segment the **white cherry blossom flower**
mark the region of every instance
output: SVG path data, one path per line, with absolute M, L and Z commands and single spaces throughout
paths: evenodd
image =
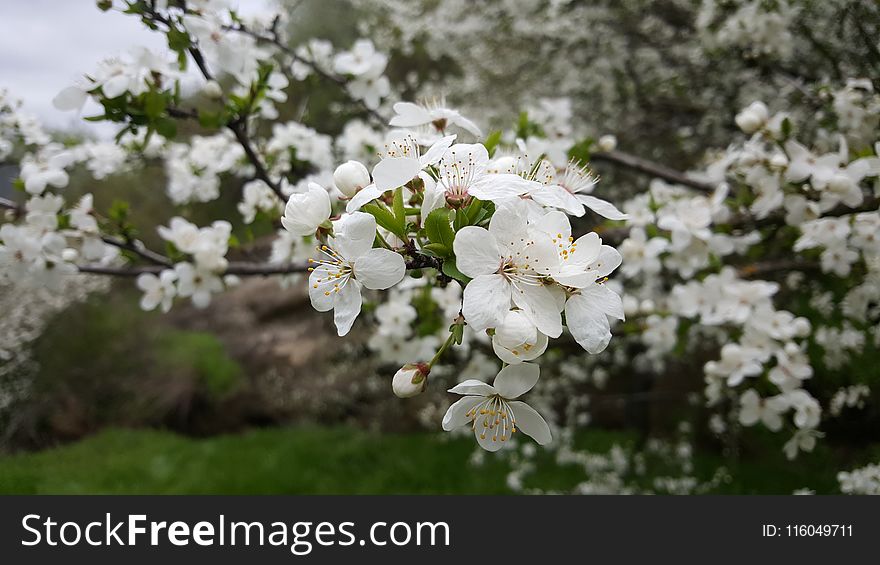
M 432 124 L 440 133 L 444 132 L 449 125 L 457 126 L 477 137 L 482 137 L 482 132 L 476 124 L 463 116 L 458 111 L 445 107 L 443 100 L 433 104 L 419 105 L 408 102 L 399 102 L 394 104 L 393 109 L 396 115 L 390 120 L 389 125 L 396 127 L 411 128 Z
M 313 266 L 309 279 L 309 294 L 312 305 L 319 312 L 334 311 L 334 319 L 339 336 L 345 336 L 349 331 L 362 308 L 361 286 L 374 290 L 384 290 L 400 282 L 405 274 L 406 266 L 402 256 L 388 249 L 372 248 L 376 235 L 376 222 L 374 216 L 356 211 L 334 223 L 334 236 L 319 248 L 323 258 L 310 260 Z
M 546 445 L 552 438 L 549 426 L 541 415 L 527 404 L 516 399 L 533 388 L 540 376 L 540 370 L 537 365 L 529 363 L 507 366 L 498 373 L 492 385 L 473 379 L 464 381 L 448 391 L 465 396 L 450 406 L 443 418 L 442 427 L 447 431 L 470 424 L 474 432 L 478 444 L 487 451 L 498 451 L 514 433 L 521 432 L 531 437 L 540 445 Z
M 557 251 L 548 237 L 539 233 L 533 238 L 521 209 L 501 206 L 494 214 L 487 229 L 470 225 L 458 231 L 453 244 L 458 269 L 464 274 L 473 278 L 464 289 L 462 312 L 469 325 L 478 331 L 496 327 L 502 323 L 511 306 L 511 301 L 524 312 L 540 331 L 550 337 L 557 337 L 562 333 L 561 300 L 543 282 L 541 272 L 547 272 L 558 260 Z
M 224 291 L 223 281 L 212 271 L 185 262 L 176 264 L 174 268 L 177 278 L 177 294 L 182 297 L 190 297 L 194 306 L 198 308 L 206 308 L 212 300 L 212 295 Z
M 137 279 L 136 286 L 145 293 L 140 301 L 140 305 L 143 310 L 151 311 L 158 307 L 165 313 L 169 312 L 173 303 L 173 299 L 177 294 L 177 290 L 175 286 L 178 276 L 176 270 L 166 269 L 157 276 L 151 273 L 147 273 L 141 274 Z

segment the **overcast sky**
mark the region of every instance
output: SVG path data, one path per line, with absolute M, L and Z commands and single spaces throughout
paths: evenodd
M 105 137 L 114 130 L 84 121 L 74 113 L 57 111 L 52 105 L 51 100 L 61 89 L 74 83 L 79 76 L 94 69 L 97 62 L 108 56 L 123 53 L 133 46 L 144 46 L 156 50 L 167 50 L 163 35 L 150 32 L 140 24 L 138 18 L 113 12 L 102 13 L 95 6 L 95 0 L 0 0 L 0 88 L 7 88 L 12 95 L 24 100 L 25 108 L 37 116 L 49 127 L 89 131 Z M 247 13 L 266 8 L 267 2 L 263 0 L 239 0 L 242 12 Z M 84 112 L 85 116 L 95 114 L 97 105 L 88 105 Z

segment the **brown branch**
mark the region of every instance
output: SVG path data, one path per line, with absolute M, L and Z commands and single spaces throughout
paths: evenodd
M 241 262 L 230 262 L 226 270 L 218 275 L 259 276 L 264 276 L 290 274 L 307 272 L 309 264 L 272 264 Z M 80 273 L 106 275 L 124 277 L 134 277 L 144 274 L 158 274 L 171 267 L 160 265 L 147 265 L 125 266 L 80 265 L 76 267 Z
M 640 157 L 616 150 L 592 153 L 590 157 L 591 161 L 602 161 L 618 165 L 674 183 L 689 187 L 704 193 L 710 194 L 714 192 L 716 186 L 692 178 L 681 172 L 658 163 Z
M 23 211 L 23 207 L 17 203 L 11 200 L 4 198 L 0 197 L 0 208 L 11 210 L 14 212 L 15 218 L 21 215 Z
M 109 236 L 102 236 L 102 241 L 107 244 L 133 253 L 156 265 L 168 267 L 174 266 L 172 262 L 168 257 L 148 249 L 140 241 L 122 240 Z
M 768 274 L 791 271 L 798 271 L 807 272 L 820 270 L 820 266 L 818 263 L 796 259 L 782 259 L 755 263 L 741 267 L 737 270 L 738 276 L 745 279 L 754 278 L 760 278 Z
M 266 276 L 302 273 L 308 272 L 310 264 L 281 263 L 230 262 L 225 271 L 217 274 L 221 276 L 226 275 L 249 276 Z M 126 277 L 136 277 L 142 274 L 153 274 L 157 275 L 172 266 L 154 265 L 111 266 L 95 265 L 80 265 L 76 267 L 80 273 Z M 439 261 L 433 258 L 419 255 L 414 259 L 406 263 L 407 269 L 434 268 L 439 269 Z

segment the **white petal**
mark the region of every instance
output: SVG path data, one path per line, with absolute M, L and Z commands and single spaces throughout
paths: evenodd
M 363 206 L 373 200 L 382 196 L 383 192 L 376 187 L 375 184 L 371 184 L 356 193 L 346 205 L 346 211 L 350 213 L 357 211 Z
M 601 239 L 597 233 L 593 232 L 589 232 L 575 240 L 575 247 L 574 251 L 570 253 L 568 260 L 564 261 L 568 264 L 577 265 L 584 267 L 594 262 L 598 257 L 601 251 Z
M 497 437 L 493 442 L 493 434 L 494 430 L 489 430 L 488 428 L 484 428 L 479 425 L 474 428 L 475 435 L 478 445 L 487 451 L 492 452 L 498 451 L 504 446 L 505 442 L 500 441 Z
M 437 163 L 449 149 L 456 138 L 456 135 L 450 135 L 442 138 L 433 144 L 419 159 L 420 167 L 423 168 Z
M 564 212 L 554 210 L 547 213 L 534 223 L 534 229 L 538 230 L 551 237 L 551 238 L 562 239 L 564 244 L 568 244 L 568 239 L 571 235 L 571 227 L 569 219 Z
M 369 251 L 357 259 L 354 265 L 355 278 L 367 288 L 375 290 L 384 290 L 398 283 L 402 280 L 406 270 L 405 261 L 401 255 L 390 250 L 381 248 L 376 248 Z
M 52 101 L 55 108 L 62 111 L 81 110 L 88 96 L 84 90 L 75 86 L 71 86 L 64 89 L 55 96 Z
M 597 308 L 606 314 L 620 320 L 624 320 L 625 316 L 622 303 L 620 296 L 604 284 L 594 284 L 581 290 L 580 295 L 586 299 L 590 300 Z
M 622 258 L 619 252 L 612 247 L 602 244 L 599 255 L 595 261 L 586 269 L 597 279 L 607 276 L 617 268 L 622 263 Z
M 546 287 L 522 284 L 513 287 L 512 294 L 514 303 L 521 308 L 540 331 L 550 337 L 555 338 L 560 336 L 562 332 L 562 320 L 556 299 Z
M 482 137 L 482 133 L 479 127 L 472 121 L 462 116 L 457 116 L 452 122 L 464 129 L 473 135 L 478 138 Z
M 423 195 L 423 200 L 421 208 L 421 217 L 426 218 L 433 210 L 438 209 L 446 205 L 446 191 L 428 176 L 419 174 L 425 183 L 425 187 Z
M 529 319 L 522 311 L 512 310 L 506 315 L 502 324 L 496 328 L 496 332 L 493 338 L 498 341 L 499 345 L 509 349 L 512 349 L 526 343 L 535 343 L 538 334 L 537 329 Z
M 624 220 L 628 219 L 628 215 L 620 211 L 610 202 L 588 195 L 576 195 L 576 199 L 596 213 L 606 218 L 613 220 Z
M 451 405 L 445 414 L 442 421 L 442 429 L 448 431 L 466 425 L 470 420 L 466 415 L 469 410 L 485 399 L 479 396 L 466 396 Z
M 395 189 L 405 184 L 417 176 L 421 169 L 420 163 L 417 159 L 406 157 L 388 157 L 379 162 L 373 169 L 372 174 L 375 185 L 380 192 Z
M 463 297 L 462 312 L 468 324 L 476 331 L 483 331 L 487 329 L 496 327 L 503 322 L 505 314 L 510 309 L 511 291 L 510 285 L 503 276 L 496 274 L 478 276 L 468 283 L 464 290 Z
M 568 300 L 565 306 L 566 321 L 568 329 L 577 342 L 588 352 L 594 354 L 603 351 L 607 346 L 611 338 L 610 325 L 606 314 L 591 302 L 589 298 L 582 295 L 575 295 Z
M 432 122 L 429 112 L 424 108 L 416 104 L 408 102 L 398 102 L 393 105 L 393 109 L 396 115 L 390 120 L 389 125 L 397 127 L 401 127 L 408 128 L 426 124 Z
M 502 173 L 504 174 L 488 174 L 482 175 L 471 184 L 468 189 L 468 193 L 473 196 L 482 200 L 497 202 L 511 199 L 521 195 L 526 194 L 535 189 L 538 183 L 524 179 L 518 175 Z
M 518 430 L 533 438 L 540 445 L 545 445 L 553 439 L 548 425 L 542 416 L 527 404 L 520 401 L 514 401 L 509 403 L 516 420 L 516 426 Z
M 350 330 L 361 309 L 362 301 L 360 290 L 358 282 L 352 279 L 345 284 L 338 293 L 333 293 L 334 303 L 334 320 L 337 330 L 339 336 L 345 336 Z
M 468 379 L 456 385 L 452 388 L 447 390 L 448 392 L 462 395 L 476 395 L 482 397 L 490 396 L 496 394 L 496 390 L 490 385 L 482 381 L 475 379 Z
M 345 258 L 352 261 L 367 253 L 372 247 L 377 231 L 377 225 L 375 219 L 372 215 L 361 212 L 355 212 L 339 220 L 334 226 L 334 232 L 333 247 Z
M 578 217 L 583 216 L 584 212 L 583 205 L 566 189 L 557 185 L 544 185 L 530 192 L 531 198 L 544 206 L 558 208 L 570 214 Z
M 453 244 L 453 248 L 456 258 L 456 266 L 460 272 L 472 278 L 497 272 L 501 265 L 502 258 L 494 237 L 484 228 L 473 226 L 467 226 L 457 232 Z
M 538 365 L 530 363 L 524 363 L 517 365 L 510 365 L 501 370 L 496 377 L 493 386 L 502 397 L 508 399 L 515 399 L 532 389 L 539 379 L 540 374 L 540 370 Z
M 309 274 L 309 295 L 312 306 L 319 312 L 327 312 L 333 308 L 333 299 L 332 295 L 334 280 L 330 276 L 326 267 L 320 266 Z
M 492 340 L 493 350 L 500 360 L 511 365 L 516 365 L 524 362 L 531 361 L 541 356 L 546 350 L 550 341 L 547 336 L 539 332 L 537 335 L 536 342 L 527 349 L 523 346 L 509 349 L 499 344 L 496 333 Z
M 129 79 L 124 73 L 111 78 L 102 84 L 102 93 L 108 98 L 116 98 L 128 90 L 129 83 Z

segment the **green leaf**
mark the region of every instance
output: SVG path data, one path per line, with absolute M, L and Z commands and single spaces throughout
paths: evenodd
M 430 255 L 440 258 L 445 258 L 451 254 L 451 249 L 444 245 L 440 243 L 431 243 L 423 246 L 420 250 L 427 253 Z
M 587 163 L 590 158 L 591 149 L 594 142 L 592 138 L 588 138 L 579 142 L 570 148 L 568 152 L 569 158 L 576 160 L 582 163 Z
M 154 125 L 157 132 L 164 137 L 168 139 L 173 139 L 177 133 L 177 126 L 174 120 L 169 118 L 163 118 L 156 120 Z
M 460 230 L 464 227 L 471 225 L 466 209 L 459 209 L 455 211 L 455 215 L 453 224 L 456 232 Z
M 450 225 L 449 212 L 446 208 L 440 208 L 431 212 L 425 220 L 425 228 L 428 239 L 433 243 L 441 244 L 450 250 L 453 249 L 453 243 L 455 234 Z
M 470 225 L 473 225 L 477 224 L 482 215 L 481 213 L 483 210 L 483 201 L 476 198 L 473 198 L 470 204 L 465 209 Z
M 501 140 L 502 134 L 502 130 L 497 130 L 491 133 L 490 133 L 483 144 L 486 148 L 491 158 L 493 156 L 495 151 Z
M 189 48 L 191 45 L 189 34 L 181 30 L 172 27 L 167 33 L 168 45 L 172 51 L 181 52 Z
M 394 191 L 392 204 L 394 215 L 397 221 L 401 226 L 405 226 L 406 215 L 403 197 L 403 188 L 399 187 Z
M 157 119 L 165 111 L 166 105 L 166 99 L 162 93 L 154 91 L 149 91 L 144 94 L 144 110 L 147 116 L 153 119 Z
M 374 202 L 363 206 L 362 210 L 374 216 L 378 225 L 391 232 L 402 239 L 405 238 L 404 226 L 398 223 L 393 213 L 385 205 Z
M 458 270 L 454 258 L 447 258 L 443 263 L 442 268 L 442 272 L 447 276 L 464 284 L 469 283 L 471 279 Z

